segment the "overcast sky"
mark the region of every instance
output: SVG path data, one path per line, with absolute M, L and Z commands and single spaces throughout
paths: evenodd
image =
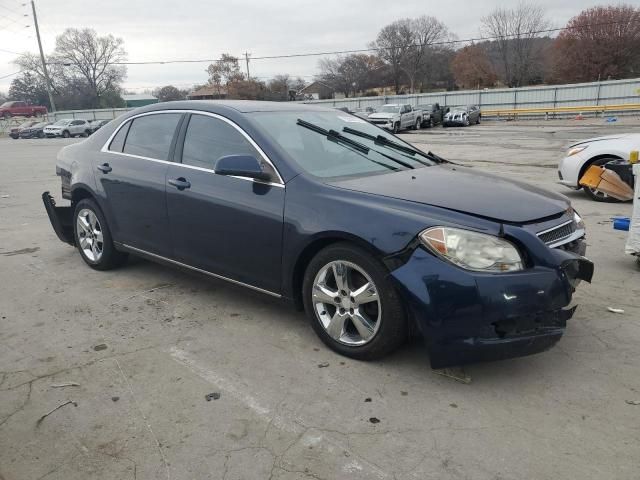
M 111 34 L 123 38 L 129 61 L 218 58 L 223 52 L 241 56 L 246 50 L 256 56 L 365 48 L 383 26 L 397 19 L 431 14 L 444 22 L 460 39 L 479 36 L 480 18 L 499 5 L 508 5 L 512 3 L 489 0 L 460 1 L 442 0 L 324 0 L 320 1 L 260 0 L 192 0 L 188 1 L 148 0 L 115 0 L 99 1 L 77 0 L 36 0 L 41 33 L 45 52 L 53 51 L 56 36 L 69 27 L 91 27 L 101 34 Z M 18 70 L 11 62 L 15 54 L 6 52 L 38 51 L 28 0 L 0 0 L 0 78 Z M 187 88 L 195 83 L 203 83 L 207 80 L 206 63 L 169 65 L 129 66 L 125 87 L 140 89 L 169 84 Z M 307 81 L 317 72 L 318 57 L 276 60 L 256 60 L 250 63 L 251 75 L 266 79 L 278 73 L 304 76 Z M 563 27 L 567 20 L 585 8 L 608 2 L 587 0 L 544 0 L 537 2 L 545 8 L 554 27 Z M 7 92 L 12 77 L 0 80 L 0 91 Z

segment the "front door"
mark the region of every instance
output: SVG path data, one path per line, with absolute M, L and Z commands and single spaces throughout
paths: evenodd
M 168 257 L 172 255 L 166 204 L 166 175 L 175 144 L 176 131 L 182 117 L 182 113 L 155 113 L 135 118 L 124 124 L 115 136 L 108 147 L 108 151 L 101 153 L 96 166 L 96 176 L 102 195 L 107 198 L 103 206 L 116 241 L 149 252 Z
M 283 216 L 285 189 L 273 169 L 275 184 L 259 183 L 251 179 L 217 175 L 214 171 L 216 161 L 223 156 L 234 154 L 252 155 L 261 160 L 267 169 L 272 168 L 243 131 L 223 117 L 193 113 L 188 120 L 181 156 L 182 162 L 170 165 L 167 174 L 167 205 L 175 258 L 185 264 L 274 293 L 280 293 Z

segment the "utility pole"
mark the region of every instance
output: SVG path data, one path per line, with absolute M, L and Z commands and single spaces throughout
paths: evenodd
M 250 80 L 249 60 L 250 54 L 247 52 L 245 52 L 246 69 L 247 79 L 248 80 Z
M 43 51 L 39 30 L 35 5 L 33 0 L 31 0 L 32 11 L 39 49 L 45 80 L 48 95 L 51 107 L 52 112 L 56 112 L 56 107 L 54 101 L 51 89 L 51 83 Z

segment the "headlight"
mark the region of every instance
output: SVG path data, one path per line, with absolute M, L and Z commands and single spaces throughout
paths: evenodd
M 572 156 L 581 152 L 587 148 L 588 148 L 588 145 L 582 145 L 584 146 L 580 146 L 572 148 L 567 152 L 567 157 Z
M 432 227 L 420 233 L 420 239 L 425 246 L 438 255 L 463 268 L 476 271 L 497 272 L 517 271 L 523 269 L 523 261 L 517 249 L 509 242 L 496 236 L 456 228 L 442 227 Z
M 576 226 L 576 229 L 585 229 L 585 224 L 582 218 L 574 209 L 573 216 L 574 222 Z

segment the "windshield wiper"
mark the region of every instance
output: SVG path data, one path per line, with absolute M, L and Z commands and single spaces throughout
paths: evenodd
M 373 141 L 377 144 L 383 145 L 413 156 L 417 154 L 421 156 L 437 163 L 445 163 L 447 161 L 431 153 L 425 153 L 417 149 L 405 146 L 390 140 L 381 135 L 376 136 L 348 127 L 344 127 L 342 131 Z M 414 158 L 415 161 L 427 166 L 430 164 Z
M 330 140 L 346 144 L 363 153 L 368 154 L 371 149 L 365 145 L 355 141 L 349 138 L 334 130 L 327 130 L 319 126 L 301 119 L 297 119 L 297 124 L 308 129 L 325 136 Z
M 331 141 L 348 145 L 359 152 L 367 155 L 371 149 L 365 145 L 351 139 L 334 130 L 327 130 L 319 126 L 301 119 L 298 119 L 296 124 L 325 136 Z M 412 165 L 382 153 L 375 150 L 373 151 L 398 164 L 410 169 L 414 168 Z M 382 162 L 380 162 L 366 156 L 367 159 L 386 168 L 397 171 L 398 169 L 392 166 Z

